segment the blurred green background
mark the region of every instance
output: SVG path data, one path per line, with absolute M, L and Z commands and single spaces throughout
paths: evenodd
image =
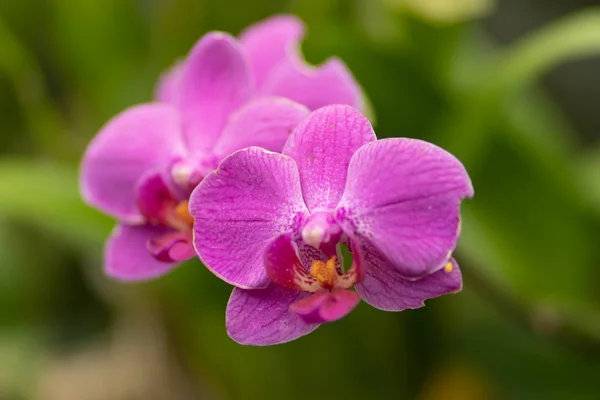
M 600 8 L 591 7 L 597 0 L 252 0 L 2 0 L 0 12 L 0 400 L 259 399 L 411 399 L 424 400 L 533 399 L 600 399 L 600 73 Z M 102 245 L 114 222 L 83 204 L 78 195 L 77 169 L 84 147 L 104 122 L 127 106 L 151 99 L 155 78 L 207 31 L 217 29 L 235 33 L 270 14 L 292 12 L 305 19 L 310 33 L 303 46 L 307 59 L 315 64 L 334 54 L 344 59 L 366 91 L 375 110 L 377 135 L 423 138 L 449 149 L 465 163 L 472 177 L 477 195 L 464 206 L 463 234 L 457 256 L 464 272 L 464 290 L 460 294 L 429 301 L 424 309 L 389 314 L 362 304 L 349 316 L 293 343 L 267 348 L 242 347 L 225 336 L 224 313 L 230 289 L 193 260 L 158 282 L 133 285 L 118 284 L 102 276 Z

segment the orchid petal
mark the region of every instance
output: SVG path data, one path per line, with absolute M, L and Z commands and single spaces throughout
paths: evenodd
M 134 223 L 141 223 L 143 219 L 138 210 L 136 200 L 136 187 L 141 177 L 150 170 L 166 168 L 173 158 L 180 157 L 185 153 L 178 112 L 167 104 L 147 104 L 131 108 L 112 119 L 98 134 L 91 143 L 83 158 L 80 180 L 83 196 L 88 203 L 119 219 Z
M 289 311 L 290 305 L 306 297 L 308 293 L 288 290 L 272 284 L 265 289 L 246 290 L 237 288 L 234 289 L 228 304 L 226 314 L 226 324 L 228 335 L 235 341 L 241 344 L 262 346 L 279 344 L 291 341 L 308 334 L 316 329 L 320 324 L 306 324 L 298 314 Z
M 330 322 L 341 319 L 354 309 L 360 301 L 360 297 L 358 293 L 344 289 L 339 289 L 332 292 L 324 292 L 316 293 L 310 296 L 300 300 L 290 305 L 290 311 L 299 315 L 307 323 L 319 323 Z
M 261 95 L 272 95 L 285 97 L 302 104 L 313 110 L 332 104 L 341 104 L 359 108 L 363 108 L 362 90 L 346 66 L 340 59 L 333 57 L 320 66 L 316 67 L 308 66 L 298 51 L 289 53 L 286 61 L 279 64 L 265 81 L 260 90 Z
M 299 42 L 304 35 L 305 31 L 303 23 L 296 17 L 289 15 L 280 15 L 266 19 L 250 27 L 240 34 L 240 41 L 244 51 L 249 61 L 255 80 L 257 87 L 260 87 L 273 69 L 286 58 L 289 51 L 299 46 Z
M 124 281 L 136 281 L 149 280 L 166 274 L 176 267 L 178 263 L 168 262 L 162 262 L 153 257 L 148 250 L 147 245 L 149 241 L 171 232 L 168 228 L 145 225 L 140 226 L 118 225 L 111 234 L 106 244 L 105 251 L 105 271 L 108 276 Z
M 290 156 L 296 161 L 300 174 L 303 195 L 309 210 L 334 208 L 341 198 L 346 182 L 347 169 L 351 158 L 355 151 L 365 144 L 377 140 L 369 121 L 357 110 L 348 106 L 334 105 L 325 107 L 311 113 L 291 134 L 283 150 L 283 154 Z
M 244 288 L 265 288 L 269 281 L 264 264 L 264 253 L 269 243 L 275 238 L 283 233 L 291 231 L 304 219 L 307 211 L 302 199 L 298 173 L 295 163 L 288 157 L 259 148 L 251 147 L 237 152 L 225 159 L 216 170 L 207 176 L 193 192 L 190 201 L 190 212 L 194 219 L 194 245 L 199 256 L 206 266 L 220 278 L 233 285 Z
M 387 311 L 401 311 L 407 309 L 413 309 L 423 307 L 425 300 L 460 291 L 462 287 L 462 279 L 460 270 L 455 260 L 450 261 L 445 268 L 416 280 L 405 280 L 385 258 L 375 252 L 367 252 L 365 259 L 367 272 L 362 282 L 356 285 L 356 290 L 361 296 L 364 301 L 376 308 Z
M 176 104 L 176 100 L 180 90 L 179 88 L 181 76 L 183 69 L 183 62 L 178 62 L 170 68 L 170 69 L 163 73 L 159 80 L 156 88 L 155 97 L 156 101 L 172 104 Z
M 350 231 L 370 242 L 392 263 L 400 274 L 409 278 L 418 278 L 442 268 L 447 262 L 458 241 L 460 221 L 460 204 L 462 199 L 474 195 L 471 182 L 462 164 L 453 156 L 439 147 L 420 140 L 395 138 L 369 143 L 357 151 L 350 162 L 346 187 L 338 208 L 339 221 L 346 232 Z
M 154 239 L 149 240 L 147 246 L 148 251 L 158 260 L 164 262 L 181 262 L 192 258 L 196 255 L 192 243 L 192 236 L 191 232 L 185 231 L 174 231 L 165 234 Z
M 218 158 L 222 158 L 238 150 L 252 146 L 257 146 L 271 151 L 280 152 L 293 129 L 310 113 L 306 107 L 287 99 L 278 97 L 266 97 L 249 102 L 233 114 L 214 148 L 214 152 Z
M 321 288 L 321 285 L 311 276 L 298 257 L 295 249 L 292 244 L 290 234 L 286 234 L 278 237 L 269 244 L 265 252 L 265 267 L 268 275 L 272 282 L 280 286 L 290 290 L 301 290 L 307 292 L 315 292 Z
M 183 116 L 184 130 L 189 148 L 194 152 L 204 154 L 210 151 L 225 125 L 229 115 L 252 97 L 252 84 L 248 66 L 241 51 L 239 44 L 234 38 L 227 34 L 218 32 L 214 32 L 206 35 L 197 43 L 184 63 L 179 80 L 179 92 L 176 100 Z
M 148 222 L 156 224 L 161 223 L 167 225 L 170 210 L 174 208 L 177 202 L 160 173 L 154 173 L 150 172 L 143 177 L 138 184 L 136 189 L 137 195 L 137 203 L 140 213 L 145 217 Z

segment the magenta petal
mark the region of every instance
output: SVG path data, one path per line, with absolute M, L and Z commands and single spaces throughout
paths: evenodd
M 272 284 L 265 289 L 246 290 L 237 288 L 234 289 L 228 304 L 226 314 L 226 324 L 228 335 L 239 344 L 262 346 L 279 344 L 291 341 L 308 334 L 316 329 L 320 324 L 307 324 L 296 314 L 289 311 L 290 305 L 307 296 L 304 292 L 291 291 Z
M 290 311 L 299 315 L 307 323 L 318 323 L 331 322 L 340 319 L 345 316 L 356 307 L 360 301 L 360 297 L 358 293 L 343 289 L 339 289 L 332 292 L 324 292 L 316 293 L 308 297 L 291 304 Z
M 365 144 L 377 139 L 368 120 L 358 111 L 352 107 L 340 105 L 334 105 L 319 109 L 310 114 L 292 133 L 283 150 L 283 154 L 290 156 L 296 161 L 300 174 L 303 195 L 309 210 L 334 208 L 341 198 L 346 182 L 347 169 L 351 158 L 355 151 Z
M 280 152 L 293 129 L 310 113 L 306 107 L 287 99 L 276 97 L 268 97 L 249 102 L 233 114 L 214 148 L 214 152 L 218 158 L 222 158 L 238 150 L 252 146 L 258 146 L 271 151 Z
M 147 248 L 148 241 L 166 234 L 171 231 L 166 228 L 160 227 L 154 227 L 147 225 L 140 226 L 118 225 L 114 230 L 106 243 L 105 252 L 105 270 L 106 274 L 114 278 L 124 281 L 137 281 L 153 279 L 163 275 L 171 271 L 178 264 L 170 262 L 162 262 L 153 257 Z
M 299 258 L 293 245 L 289 233 L 278 237 L 269 244 L 265 252 L 265 267 L 271 281 L 276 284 L 287 289 L 294 290 L 301 290 L 311 292 L 315 292 L 321 288 L 320 284 L 309 274 Z
M 267 19 L 256 24 L 250 27 L 240 34 L 240 41 L 244 51 L 248 59 L 258 88 L 272 70 L 277 65 L 287 57 L 289 53 L 299 46 L 299 42 L 304 35 L 305 30 L 302 22 L 296 17 L 289 15 L 279 15 Z
M 194 152 L 205 153 L 211 150 L 218 137 L 225 125 L 229 114 L 249 100 L 252 94 L 252 85 L 249 69 L 242 53 L 238 42 L 232 37 L 224 33 L 214 32 L 206 35 L 197 43 L 184 63 L 179 80 L 179 91 L 176 101 L 183 115 L 184 123 L 184 130 L 189 148 Z
M 139 181 L 148 171 L 166 168 L 173 158 L 181 157 L 185 152 L 181 131 L 180 119 L 177 111 L 167 104 L 147 104 L 131 108 L 115 117 L 101 130 L 88 147 L 82 162 L 80 181 L 82 193 L 87 202 L 116 217 L 127 222 L 138 223 L 143 220 L 137 208 L 135 189 Z
M 285 97 L 302 104 L 313 110 L 332 104 L 342 104 L 359 108 L 363 107 L 362 93 L 361 89 L 348 69 L 342 61 L 334 57 L 319 67 L 309 67 L 304 61 L 298 51 L 289 54 L 287 61 L 280 63 L 272 72 L 260 89 L 261 95 L 272 95 Z
M 141 179 L 137 187 L 137 203 L 140 213 L 145 217 L 148 222 L 155 223 L 161 223 L 166 224 L 169 211 L 175 207 L 176 201 L 169 188 L 162 177 L 160 173 L 149 173 Z
M 442 267 L 448 260 L 458 241 L 460 220 L 460 204 L 463 198 L 474 195 L 471 182 L 462 164 L 454 156 L 434 145 L 420 140 L 395 138 L 382 140 L 368 144 L 359 149 L 350 162 L 347 185 L 339 207 L 344 210 L 350 220 L 342 223 L 346 231 L 354 230 L 356 234 L 367 239 L 388 258 L 401 274 L 410 278 L 421 277 Z
M 179 82 L 183 68 L 183 63 L 178 62 L 161 76 L 159 79 L 156 89 L 155 97 L 157 101 L 168 103 L 175 104 L 179 91 Z
M 293 160 L 280 154 L 274 153 L 255 147 L 251 147 L 237 152 L 225 159 L 216 170 L 207 176 L 192 193 L 190 201 L 190 211 L 195 220 L 194 227 L 194 245 L 199 256 L 206 266 L 220 278 L 233 285 L 244 288 L 254 288 L 265 287 L 269 281 L 264 264 L 264 253 L 269 243 L 276 237 L 285 232 L 291 231 L 304 217 L 307 211 L 302 198 L 297 168 Z
M 147 246 L 148 251 L 158 260 L 162 262 L 180 262 L 190 259 L 196 255 L 192 243 L 192 236 L 191 232 L 183 231 L 173 231 L 148 241 Z
M 451 260 L 452 269 L 443 268 L 438 271 L 417 280 L 406 280 L 382 257 L 374 253 L 369 252 L 366 257 L 366 264 L 367 272 L 362 282 L 356 285 L 356 290 L 361 296 L 364 301 L 376 308 L 387 311 L 399 311 L 418 308 L 424 306 L 425 300 L 460 291 L 462 287 L 462 279 L 460 269 L 455 261 Z

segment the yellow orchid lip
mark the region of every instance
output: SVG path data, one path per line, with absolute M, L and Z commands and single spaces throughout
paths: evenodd
M 334 256 L 325 262 L 318 260 L 313 261 L 310 270 L 310 275 L 317 280 L 322 287 L 328 289 L 335 287 L 336 282 L 338 279 L 339 275 L 336 268 L 336 257 Z
M 177 218 L 181 221 L 186 223 L 190 226 L 193 226 L 194 220 L 194 219 L 189 212 L 189 201 L 187 200 L 183 200 L 176 205 L 175 210 L 175 214 Z

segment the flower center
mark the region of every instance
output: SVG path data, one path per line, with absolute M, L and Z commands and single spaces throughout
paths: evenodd
M 334 287 L 338 277 L 338 273 L 336 269 L 336 257 L 333 257 L 325 262 L 318 260 L 313 261 L 310 270 L 310 275 L 317 280 L 317 281 L 323 288 L 330 289 Z
M 302 240 L 307 244 L 316 248 L 320 248 L 324 244 L 334 244 L 338 242 L 342 233 L 339 226 L 331 214 L 327 212 L 319 212 L 312 215 L 301 231 Z
M 194 220 L 190 213 L 189 212 L 189 201 L 187 200 L 183 200 L 176 206 L 175 211 L 176 216 L 182 221 L 187 223 L 188 225 L 193 226 Z
M 338 256 L 332 256 L 340 242 L 320 242 L 322 250 L 306 245 L 300 246 L 291 240 L 292 235 L 288 233 L 280 236 L 270 243 L 265 254 L 265 265 L 267 273 L 272 283 L 289 290 L 305 292 L 309 294 L 290 305 L 289 310 L 297 314 L 308 323 L 319 323 L 331 321 L 341 318 L 352 310 L 360 300 L 359 294 L 351 289 L 354 285 L 362 280 L 364 276 L 362 249 L 355 241 L 350 240 L 350 251 L 353 258 L 351 266 L 345 273 L 338 262 Z
M 166 220 L 167 225 L 175 229 L 180 230 L 190 230 L 193 226 L 194 220 L 189 211 L 189 200 L 183 200 L 175 205 L 172 209 L 168 214 Z

